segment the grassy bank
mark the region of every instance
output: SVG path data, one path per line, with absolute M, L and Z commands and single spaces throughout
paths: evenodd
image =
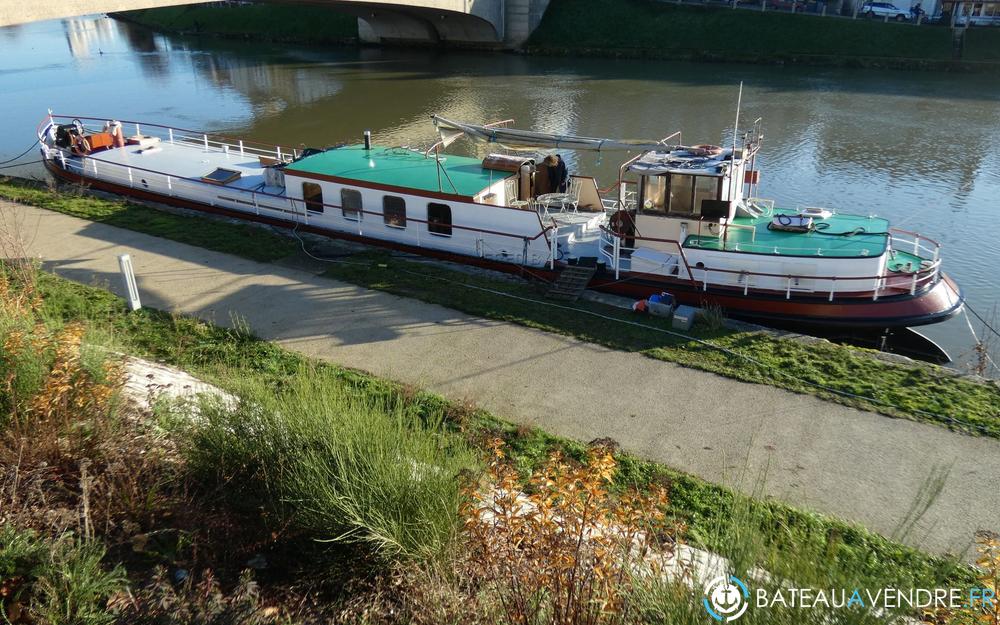
M 307 359 L 247 333 L 148 308 L 129 312 L 123 300 L 98 287 L 81 285 L 18 263 L 0 264 L 0 494 L 5 506 L 0 529 L 0 611 L 14 622 L 35 624 L 356 622 L 377 623 L 534 623 L 606 625 L 703 622 L 702 590 L 678 578 L 630 574 L 637 539 L 647 557 L 670 555 L 680 542 L 707 548 L 730 558 L 730 573 L 779 590 L 785 579 L 818 587 L 858 588 L 972 586 L 976 572 L 952 560 L 933 557 L 853 525 L 770 501 L 751 498 L 605 446 L 591 447 L 505 422 L 483 411 L 355 371 Z M 121 400 L 124 354 L 152 357 L 197 374 L 232 394 L 193 402 L 155 402 L 149 410 Z M 820 608 L 809 612 L 780 608 L 747 614 L 747 623 L 800 625 L 804 622 L 890 624 L 901 610 L 860 614 Z M 540 514 L 524 515 L 512 494 L 518 491 Z M 748 576 L 756 566 L 773 573 L 769 581 Z M 579 616 L 554 618 L 552 610 L 570 610 Z M 553 594 L 552 583 L 573 591 Z
M 282 41 L 308 43 L 332 43 L 355 42 L 358 37 L 357 18 L 318 4 L 297 4 L 263 3 L 233 4 L 217 3 L 148 9 L 119 13 L 116 17 L 162 32 L 242 38 L 270 41 Z
M 440 397 L 354 371 L 309 360 L 241 331 L 228 330 L 186 317 L 145 309 L 129 314 L 122 300 L 103 290 L 44 274 L 38 278 L 45 318 L 56 327 L 81 320 L 101 336 L 112 337 L 117 348 L 184 368 L 230 389 L 257 387 L 256 397 L 265 407 L 251 415 L 227 417 L 213 431 L 232 443 L 250 444 L 261 432 L 254 427 L 276 412 L 267 407 L 281 405 L 285 411 L 307 416 L 303 433 L 315 425 L 316 415 L 341 413 L 342 400 L 333 399 L 331 411 L 315 411 L 315 392 L 302 393 L 296 381 L 307 370 L 312 372 L 307 385 L 320 380 L 320 395 L 350 397 L 349 404 L 394 407 L 385 414 L 406 423 L 441 424 L 469 445 L 482 447 L 484 442 L 499 438 L 518 469 L 525 473 L 538 470 L 553 451 L 559 451 L 569 460 L 582 461 L 586 456 L 586 446 L 536 430 L 515 426 L 481 410 L 453 404 Z M 770 501 L 753 505 L 754 537 L 763 540 L 774 556 L 805 551 L 815 554 L 819 545 L 831 567 L 864 575 L 885 575 L 898 580 L 930 579 L 968 581 L 968 572 L 947 561 L 934 558 L 853 525 Z M 730 536 L 727 518 L 750 501 L 725 487 L 715 485 L 624 453 L 618 453 L 615 480 L 617 488 L 669 485 L 670 515 L 685 526 L 685 534 L 692 542 L 725 552 Z M 288 461 L 257 463 L 261 456 L 210 441 L 199 448 L 213 451 L 200 457 L 227 475 L 228 490 L 238 489 L 242 473 L 224 470 L 228 466 L 280 474 L 288 470 Z M 280 449 L 318 450 L 317 444 L 298 445 L 296 436 L 265 436 L 280 459 Z M 269 392 L 297 398 L 277 404 L 264 396 Z M 309 501 L 299 493 L 282 501 Z M 272 421 L 270 428 L 287 426 Z M 324 447 L 338 442 L 324 441 Z M 363 426 L 365 419 L 353 422 Z
M 911 24 L 884 23 L 862 19 L 854 20 L 709 7 L 683 6 L 651 0 L 552 0 L 540 25 L 529 41 L 529 48 L 539 51 L 577 53 L 747 61 L 796 61 L 841 64 L 879 64 L 920 66 L 921 62 L 946 63 L 952 60 L 952 36 L 949 28 L 930 26 L 915 27 Z M 988 29 L 977 29 L 970 35 L 963 61 L 995 60 L 1000 49 L 1000 34 Z
M 511 322 L 711 372 L 747 382 L 769 384 L 893 416 L 916 419 L 975 434 L 1000 437 L 1000 387 L 955 376 L 937 367 L 888 363 L 866 355 L 864 351 L 826 343 L 804 343 L 753 332 L 739 332 L 699 325 L 688 339 L 664 333 L 670 325 L 660 319 L 639 316 L 607 305 L 582 301 L 560 308 L 544 302 L 544 285 L 499 279 L 449 269 L 440 265 L 397 258 L 383 251 L 358 253 L 346 263 L 331 263 L 326 276 L 367 287 L 438 304 L 477 316 Z M 298 243 L 261 227 L 169 213 L 146 206 L 70 192 L 59 193 L 24 183 L 0 182 L 1 197 L 132 230 L 263 261 L 274 260 L 298 251 Z

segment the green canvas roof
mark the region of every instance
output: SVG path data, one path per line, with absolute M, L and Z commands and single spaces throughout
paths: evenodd
M 723 240 L 718 237 L 691 235 L 684 243 L 684 248 L 698 247 L 704 249 L 721 250 L 737 252 L 776 255 L 841 257 L 841 258 L 876 257 L 884 253 L 888 244 L 889 223 L 886 219 L 843 214 L 835 214 L 827 219 L 819 221 L 828 224 L 820 231 L 801 233 L 774 230 L 767 228 L 772 216 L 766 215 L 758 218 L 736 217 L 732 223 L 750 227 L 730 230 L 723 245 Z M 798 215 L 798 210 L 775 209 L 774 214 Z
M 483 168 L 480 160 L 464 156 L 444 155 L 440 156 L 442 168 L 447 174 L 442 173 L 440 177 L 440 189 L 438 170 L 433 156 L 425 157 L 422 153 L 400 148 L 374 147 L 367 152 L 361 144 L 330 149 L 321 153 L 309 156 L 287 166 L 285 171 L 291 173 L 298 172 L 332 176 L 364 182 L 467 196 L 475 195 L 507 174 L 489 171 Z

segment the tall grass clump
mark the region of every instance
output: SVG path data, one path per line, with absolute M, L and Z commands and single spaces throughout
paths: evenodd
M 244 382 L 236 391 L 238 402 L 207 401 L 202 404 L 187 437 L 186 453 L 195 473 L 231 487 L 241 496 L 263 505 L 310 540 L 361 544 L 388 558 L 432 559 L 444 552 L 458 532 L 461 495 L 458 476 L 476 465 L 475 456 L 459 437 L 447 433 L 440 417 L 421 417 L 401 400 L 356 393 L 328 373 L 305 367 L 279 390 Z
M 106 570 L 101 564 L 105 554 L 103 547 L 93 542 L 81 540 L 71 534 L 65 534 L 55 539 L 46 539 L 29 530 L 18 529 L 8 523 L 0 526 L 0 617 L 4 623 L 43 623 L 47 625 L 106 625 L 114 622 L 116 617 L 108 608 L 109 601 L 125 588 L 126 579 L 120 566 Z

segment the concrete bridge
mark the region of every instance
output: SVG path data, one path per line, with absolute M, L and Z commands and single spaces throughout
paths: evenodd
M 550 0 L 363 0 L 310 0 L 314 4 L 327 4 L 339 11 L 357 16 L 359 20 L 359 34 L 364 42 L 399 42 L 453 43 L 494 47 L 517 47 L 524 43 L 541 19 Z M 0 27 L 28 22 L 97 13 L 107 13 L 139 9 L 200 3 L 205 0 L 36 0 L 32 3 L 21 0 L 0 0 Z

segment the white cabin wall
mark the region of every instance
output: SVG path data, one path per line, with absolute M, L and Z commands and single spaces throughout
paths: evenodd
M 671 240 L 681 242 L 681 233 L 682 225 L 687 225 L 687 235 L 719 236 L 719 227 L 708 222 L 703 222 L 697 219 L 685 219 L 660 216 L 638 214 L 636 220 L 637 234 L 642 237 Z M 640 240 L 635 243 L 639 247 L 645 247 L 676 254 L 678 245 L 656 241 Z
M 290 174 L 285 178 L 288 194 L 295 197 L 297 206 L 302 207 L 302 181 L 320 184 L 326 209 L 322 214 L 310 212 L 306 221 L 312 225 L 402 244 L 435 249 L 465 255 L 516 263 L 522 262 L 527 238 L 527 265 L 543 266 L 549 258 L 549 249 L 546 238 L 539 235 L 543 228 L 536 213 L 467 201 L 457 201 L 360 187 L 296 176 Z M 439 203 L 451 207 L 452 227 L 451 237 L 430 232 L 427 225 L 429 203 Z M 386 225 L 382 217 L 384 196 L 402 197 L 406 204 L 407 226 L 403 228 Z M 364 212 L 360 221 L 346 217 L 342 214 L 340 193 L 343 188 L 361 191 Z M 503 180 L 499 179 L 489 188 L 503 190 Z M 458 226 L 490 231 L 482 232 L 463 229 Z
M 882 274 L 886 260 L 884 255 L 878 257 L 850 258 L 777 256 L 686 248 L 684 252 L 694 278 L 700 282 L 705 278 L 705 272 L 697 267 L 699 262 L 709 270 L 707 279 L 710 284 L 723 284 L 743 286 L 748 278 L 750 288 L 767 289 L 779 291 L 786 290 L 789 286 L 787 277 L 754 276 L 744 277 L 738 273 L 712 272 L 711 269 L 756 273 L 803 276 L 792 281 L 792 292 L 812 291 L 827 292 L 832 288 L 839 292 L 848 291 L 861 292 L 875 290 L 876 279 L 851 280 L 847 278 L 868 278 Z M 810 279 L 806 276 L 838 276 L 836 281 L 821 278 Z

